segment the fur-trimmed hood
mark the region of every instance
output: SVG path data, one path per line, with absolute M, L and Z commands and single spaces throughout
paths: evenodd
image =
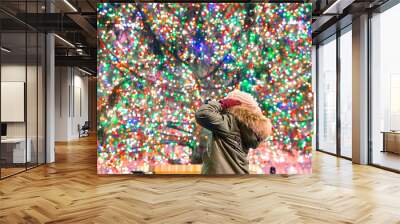
M 255 111 L 245 106 L 241 105 L 237 106 L 234 106 L 228 109 L 228 113 L 232 114 L 238 121 L 245 125 L 256 134 L 258 139 L 263 140 L 267 138 L 267 137 L 271 135 L 272 129 L 271 131 L 272 127 L 270 120 L 264 116 L 261 112 Z

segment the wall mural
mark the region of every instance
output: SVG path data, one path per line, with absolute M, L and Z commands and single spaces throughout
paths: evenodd
M 311 173 L 311 153 L 313 118 L 313 96 L 311 84 L 311 15 L 312 5 L 308 3 L 100 3 L 98 7 L 98 106 L 98 174 L 152 173 L 157 174 L 217 174 L 225 172 L 204 172 L 205 154 L 210 156 L 222 147 L 216 140 L 223 135 L 201 122 L 202 116 L 195 113 L 203 106 L 213 106 L 221 113 L 220 117 L 231 129 L 225 132 L 222 142 L 233 144 L 233 151 L 239 149 L 241 158 L 245 154 L 246 160 L 240 161 L 235 155 L 232 161 L 222 161 L 234 166 L 248 167 L 245 173 L 256 174 L 296 174 Z M 242 128 L 241 122 L 229 115 L 230 108 L 235 108 L 235 100 L 221 102 L 236 88 L 235 92 L 254 99 L 262 114 L 272 126 L 272 133 L 263 139 L 248 125 Z M 247 148 L 241 132 L 247 127 L 257 138 L 259 144 Z M 241 140 L 231 142 L 230 137 L 239 132 Z M 242 174 L 228 169 L 227 174 Z

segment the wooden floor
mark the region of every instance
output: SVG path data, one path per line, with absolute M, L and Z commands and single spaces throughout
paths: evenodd
M 386 167 L 388 167 L 396 170 L 400 170 L 400 154 L 397 154 L 389 152 L 382 152 L 379 150 L 374 150 L 373 155 L 373 163 L 379 165 Z
M 353 165 L 348 161 L 320 153 L 316 154 L 314 161 L 314 171 L 313 175 L 254 177 L 224 177 L 220 178 L 194 177 L 154 177 L 110 176 L 100 177 L 96 175 L 96 151 L 95 140 L 93 137 L 67 144 L 57 144 L 56 164 L 40 167 L 0 181 L 0 223 L 173 223 L 381 223 L 400 223 L 400 175 L 372 167 Z
M 2 179 L 4 177 L 10 176 L 17 173 L 22 172 L 26 170 L 25 167 L 23 168 L 1 168 L 1 175 Z

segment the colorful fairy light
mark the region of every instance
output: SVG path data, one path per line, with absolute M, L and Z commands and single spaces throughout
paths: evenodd
M 311 4 L 289 3 L 176 3 L 172 4 L 158 3 L 103 3 L 98 5 L 98 171 L 102 174 L 127 173 L 162 164 L 187 164 L 194 163 L 194 155 L 205 148 L 204 142 L 209 139 L 205 131 L 194 121 L 194 113 L 206 98 L 220 99 L 235 88 L 251 93 L 258 99 L 266 117 L 271 118 L 274 128 L 274 135 L 258 148 L 250 151 L 249 159 L 252 172 L 269 174 L 272 166 L 279 173 L 309 173 L 311 169 L 311 153 L 313 106 L 313 97 L 311 85 Z

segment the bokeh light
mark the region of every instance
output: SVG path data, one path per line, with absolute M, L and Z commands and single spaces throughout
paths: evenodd
M 208 98 L 219 99 L 235 88 L 253 94 L 259 102 L 266 116 L 272 120 L 274 134 L 268 140 L 249 152 L 250 169 L 254 173 L 269 174 L 272 166 L 279 173 L 311 173 L 311 154 L 313 107 L 313 97 L 311 85 L 311 3 L 132 3 L 100 3 L 98 9 L 98 174 L 121 174 L 162 164 L 194 164 L 194 155 L 203 152 L 209 135 L 195 122 L 194 112 Z

